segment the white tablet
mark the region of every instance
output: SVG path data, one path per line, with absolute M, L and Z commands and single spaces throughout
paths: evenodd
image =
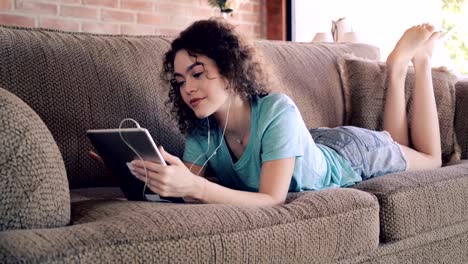
M 110 156 L 114 161 L 129 162 L 139 158 L 135 151 L 145 160 L 147 160 L 161 164 L 166 165 L 155 143 L 146 128 L 123 128 L 121 129 L 104 129 L 88 130 L 86 133 L 88 137 L 102 158 L 104 159 L 104 156 Z
M 103 129 L 87 130 L 86 134 L 99 155 L 103 160 L 107 168 L 111 173 L 113 177 L 116 177 L 123 192 L 128 200 L 143 200 L 160 201 L 183 202 L 183 198 L 160 197 L 146 187 L 145 195 L 143 195 L 144 183 L 133 176 L 128 167 L 128 162 L 141 159 L 165 165 L 167 165 L 147 129 L 143 128 L 123 128 L 121 129 Z

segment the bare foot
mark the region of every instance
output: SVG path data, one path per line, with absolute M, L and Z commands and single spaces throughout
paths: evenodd
M 438 41 L 443 36 L 440 30 L 436 32 L 433 32 L 430 36 L 424 43 L 416 52 L 414 56 L 411 61 L 412 61 L 413 65 L 420 63 L 430 62 L 436 41 Z
M 429 24 L 424 24 L 420 25 L 414 26 L 406 30 L 387 59 L 387 65 L 392 66 L 396 65 L 407 66 L 410 61 L 414 57 L 421 46 L 425 44 L 430 37 L 434 30 L 433 26 Z

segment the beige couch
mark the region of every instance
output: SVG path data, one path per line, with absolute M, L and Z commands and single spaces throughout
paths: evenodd
M 35 29 L 0 27 L 0 170 L 0 263 L 305 263 L 468 263 L 468 164 L 463 161 L 435 170 L 385 175 L 347 188 L 289 194 L 286 205 L 270 207 L 244 207 L 227 205 L 167 204 L 128 201 L 124 199 L 116 181 L 86 155 L 91 148 L 84 131 L 93 128 L 115 128 L 124 117 L 136 118 L 171 154 L 182 155 L 183 137 L 176 128 L 176 122 L 166 114 L 167 85 L 160 80 L 161 59 L 170 42 L 164 37 L 151 36 L 141 37 L 96 35 Z M 362 44 L 305 44 L 256 40 L 256 44 L 278 79 L 278 85 L 271 90 L 287 93 L 295 100 L 308 127 L 344 125 L 345 113 L 343 91 L 337 59 L 345 53 L 374 60 L 379 58 L 378 48 Z M 468 81 L 457 83 L 456 115 L 453 121 L 464 160 L 468 157 Z

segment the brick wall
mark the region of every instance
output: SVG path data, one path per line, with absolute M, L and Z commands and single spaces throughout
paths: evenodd
M 220 15 L 219 10 L 209 6 L 207 0 L 0 0 L 0 24 L 30 27 L 40 27 L 71 31 L 99 33 L 141 35 L 152 34 L 175 35 L 195 20 L 207 18 Z M 242 32 L 251 37 L 266 38 L 266 13 L 265 0 L 244 0 L 228 19 L 239 27 Z
M 286 0 L 268 0 L 266 6 L 267 12 L 266 10 L 267 16 L 267 27 L 266 38 L 274 40 L 286 40 Z

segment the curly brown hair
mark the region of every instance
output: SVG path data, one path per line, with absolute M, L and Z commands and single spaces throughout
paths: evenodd
M 262 69 L 262 64 L 256 55 L 256 51 L 253 45 L 249 45 L 235 30 L 234 26 L 222 20 L 216 19 L 209 19 L 195 22 L 186 29 L 180 33 L 178 37 L 172 41 L 170 50 L 167 51 L 163 59 L 163 69 L 160 77 L 169 82 L 173 78 L 174 70 L 174 62 L 177 51 L 186 50 L 191 56 L 204 55 L 215 61 L 220 74 L 228 80 L 231 88 L 236 93 L 240 95 L 242 99 L 247 100 L 256 95 L 264 95 L 268 94 L 267 86 L 268 80 L 267 74 Z M 171 86 L 169 92 L 169 99 L 166 104 L 172 105 L 171 114 L 178 119 L 178 125 L 179 129 L 182 133 L 186 133 L 201 125 L 200 121 L 189 107 L 183 100 L 179 90 Z

